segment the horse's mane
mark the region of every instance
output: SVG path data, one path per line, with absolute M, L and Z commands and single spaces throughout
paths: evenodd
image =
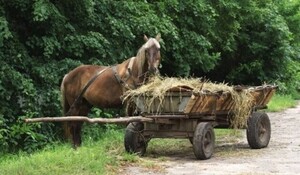
M 139 74 L 141 70 L 142 71 L 144 65 L 146 60 L 145 54 L 145 50 L 148 48 L 149 48 L 154 45 L 158 48 L 160 48 L 160 44 L 159 43 L 156 39 L 152 38 L 150 38 L 139 50 L 136 56 L 137 59 L 135 60 L 138 62 L 138 66 Z

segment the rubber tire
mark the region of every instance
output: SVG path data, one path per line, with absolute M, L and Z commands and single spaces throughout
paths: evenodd
M 193 145 L 194 153 L 197 159 L 204 160 L 211 158 L 212 154 L 213 154 L 215 145 L 215 135 L 213 127 L 211 123 L 207 122 L 200 122 L 196 127 L 195 132 L 194 130 Z
M 132 122 L 134 123 L 129 123 L 127 127 L 126 126 L 124 142 L 125 150 L 129 153 L 135 153 L 141 156 L 142 156 L 145 154 L 147 146 L 147 141 L 143 138 L 142 133 L 141 133 L 144 128 L 144 124 L 140 122 Z
M 249 118 L 247 122 L 247 138 L 249 146 L 253 149 L 258 149 L 263 148 L 268 146 L 271 136 L 271 124 L 268 116 L 266 113 L 258 112 L 253 112 Z

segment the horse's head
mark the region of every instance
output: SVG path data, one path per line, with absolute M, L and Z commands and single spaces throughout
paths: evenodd
M 160 38 L 160 34 L 159 34 L 154 38 L 150 38 L 148 39 L 146 35 L 144 35 L 144 39 L 146 43 L 145 43 L 143 47 L 144 47 L 145 51 L 145 60 L 148 65 L 148 69 L 149 73 L 153 74 L 159 72 L 158 68 L 160 64 L 160 58 L 161 60 L 160 51 L 160 46 L 159 42 Z

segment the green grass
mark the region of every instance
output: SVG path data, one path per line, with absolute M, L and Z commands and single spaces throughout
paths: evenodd
M 297 105 L 297 101 L 295 101 L 291 95 L 285 95 L 275 94 L 272 98 L 268 105 L 268 110 L 266 111 L 272 112 L 276 112 L 281 111 L 285 109 L 295 107 Z
M 12 159 L 7 161 L 1 162 L 0 174 L 33 174 L 31 175 L 38 174 L 87 174 L 104 173 L 105 171 L 104 167 L 110 160 L 102 149 L 93 149 L 90 147 L 82 147 L 75 151 L 68 146 L 64 145 L 60 146 L 56 146 L 54 149 L 46 150 L 42 151 L 33 155 L 19 155 L 17 159 Z
M 150 141 L 146 155 L 147 159 L 142 159 L 137 155 L 125 153 L 123 143 L 124 133 L 122 129 L 117 130 L 112 129 L 103 134 L 99 141 L 93 141 L 85 139 L 82 146 L 75 150 L 68 143 L 64 144 L 53 144 L 42 150 L 31 154 L 28 154 L 21 152 L 15 155 L 5 155 L 0 157 L 0 175 L 38 175 L 42 174 L 49 175 L 79 174 L 83 175 L 104 174 L 117 174 L 120 168 L 125 165 L 135 163 L 146 168 L 155 169 L 158 171 L 162 168 L 155 163 L 157 161 L 164 160 L 168 157 L 176 154 L 178 155 L 193 154 L 192 146 L 188 139 L 154 139 Z M 217 138 L 224 137 L 236 137 L 234 130 L 224 129 L 215 129 L 216 135 Z M 152 160 L 151 158 L 156 158 Z
M 123 153 L 123 131 L 108 131 L 98 142 L 85 141 L 83 145 L 75 151 L 70 144 L 60 144 L 62 145 L 55 144 L 35 153 L 31 154 L 20 153 L 16 155 L 5 155 L 5 157 L 0 158 L 0 175 L 38 175 L 43 174 L 47 175 L 80 174 L 84 175 L 87 174 L 91 175 L 94 174 L 113 174 L 119 165 L 118 164 L 119 155 Z
M 179 155 L 183 154 L 184 155 L 189 154 L 193 154 L 193 152 L 192 145 L 188 139 L 153 139 L 149 142 L 147 150 L 146 155 L 147 156 L 158 158 L 166 156 Z M 238 141 L 242 136 L 242 134 L 241 130 L 225 129 L 214 129 L 216 141 L 216 144 L 234 142 Z

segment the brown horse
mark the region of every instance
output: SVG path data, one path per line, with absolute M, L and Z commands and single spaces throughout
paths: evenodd
M 148 38 L 144 36 L 145 43 L 138 51 L 137 55 L 117 65 L 108 67 L 104 66 L 88 65 L 83 65 L 76 68 L 65 75 L 61 84 L 62 102 L 65 116 L 87 116 L 92 106 L 103 108 L 118 108 L 122 107 L 121 97 L 126 90 L 136 88 L 147 80 L 149 74 L 158 72 L 158 67 L 160 63 L 160 43 L 159 45 L 160 35 L 157 35 L 156 38 Z M 82 122 L 66 122 L 64 128 L 66 137 L 72 140 L 73 145 L 75 148 L 81 144 L 81 132 Z

